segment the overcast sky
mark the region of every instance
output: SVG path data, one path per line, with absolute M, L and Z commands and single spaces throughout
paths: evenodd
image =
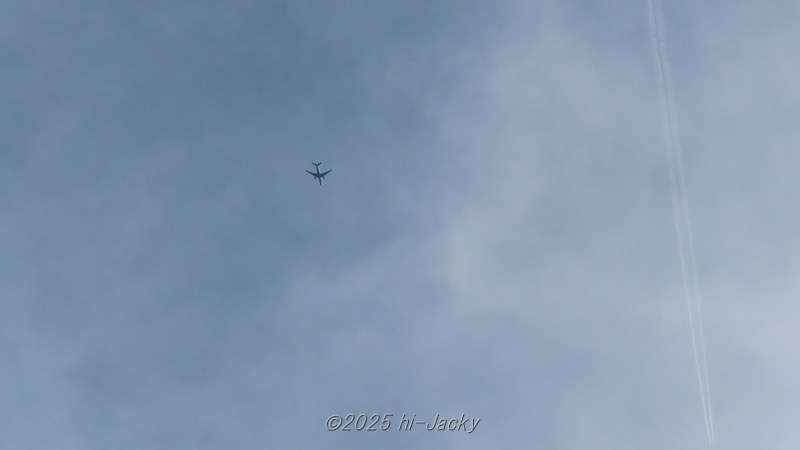
M 35 0 L 0 4 L 0 449 L 496 449 L 708 449 L 689 333 L 645 0 L 541 1 L 149 1 Z M 800 151 L 800 5 L 795 1 L 665 1 L 664 18 L 685 167 L 702 301 L 717 449 L 796 449 L 800 444 L 800 361 L 797 357 L 800 284 Z M 394 413 L 390 431 L 326 432 L 328 415 Z M 475 432 L 396 430 L 403 413 L 431 422 L 436 415 L 482 419 Z M 304 172 L 314 160 L 333 170 L 322 187 Z

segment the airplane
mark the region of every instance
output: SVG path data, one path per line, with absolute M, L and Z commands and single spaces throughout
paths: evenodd
M 307 173 L 311 174 L 314 178 L 318 180 L 320 185 L 323 185 L 323 181 L 324 177 L 333 169 L 330 169 L 324 172 L 320 173 L 319 168 L 320 164 L 322 163 L 314 163 L 312 162 L 316 169 L 316 173 L 306 170 Z

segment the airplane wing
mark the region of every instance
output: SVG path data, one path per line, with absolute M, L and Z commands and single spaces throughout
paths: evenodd
M 315 177 L 316 177 L 316 174 L 313 172 L 306 170 L 306 172 L 310 174 Z
M 328 173 L 332 171 L 332 169 L 330 169 L 320 174 L 320 176 L 324 176 L 328 174 Z

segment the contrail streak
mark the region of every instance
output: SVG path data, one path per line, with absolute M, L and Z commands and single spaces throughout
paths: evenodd
M 681 141 L 678 126 L 669 60 L 666 50 L 660 0 L 649 0 L 648 5 L 654 60 L 664 136 L 670 182 L 673 214 L 678 242 L 684 290 L 687 307 L 694 361 L 700 393 L 707 436 L 710 446 L 714 448 L 715 440 L 712 409 L 704 333 L 692 229 L 684 170 Z

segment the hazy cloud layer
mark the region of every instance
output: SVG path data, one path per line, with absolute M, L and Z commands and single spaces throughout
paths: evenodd
M 705 431 L 690 347 L 644 2 L 401 2 L 177 2 L 101 3 L 79 1 L 8 4 L 0 16 L 1 95 L 0 236 L 4 253 L 0 282 L 0 448 L 122 449 L 313 448 L 706 448 Z M 664 10 L 694 225 L 718 449 L 796 449 L 798 442 L 796 332 L 800 240 L 796 236 L 798 116 L 797 6 L 789 2 L 672 2 Z M 331 433 L 323 429 L 326 417 L 350 412 L 410 414 L 429 420 L 437 414 L 482 418 L 475 433 L 411 431 Z M 303 172 L 314 159 L 334 169 L 322 189 Z

